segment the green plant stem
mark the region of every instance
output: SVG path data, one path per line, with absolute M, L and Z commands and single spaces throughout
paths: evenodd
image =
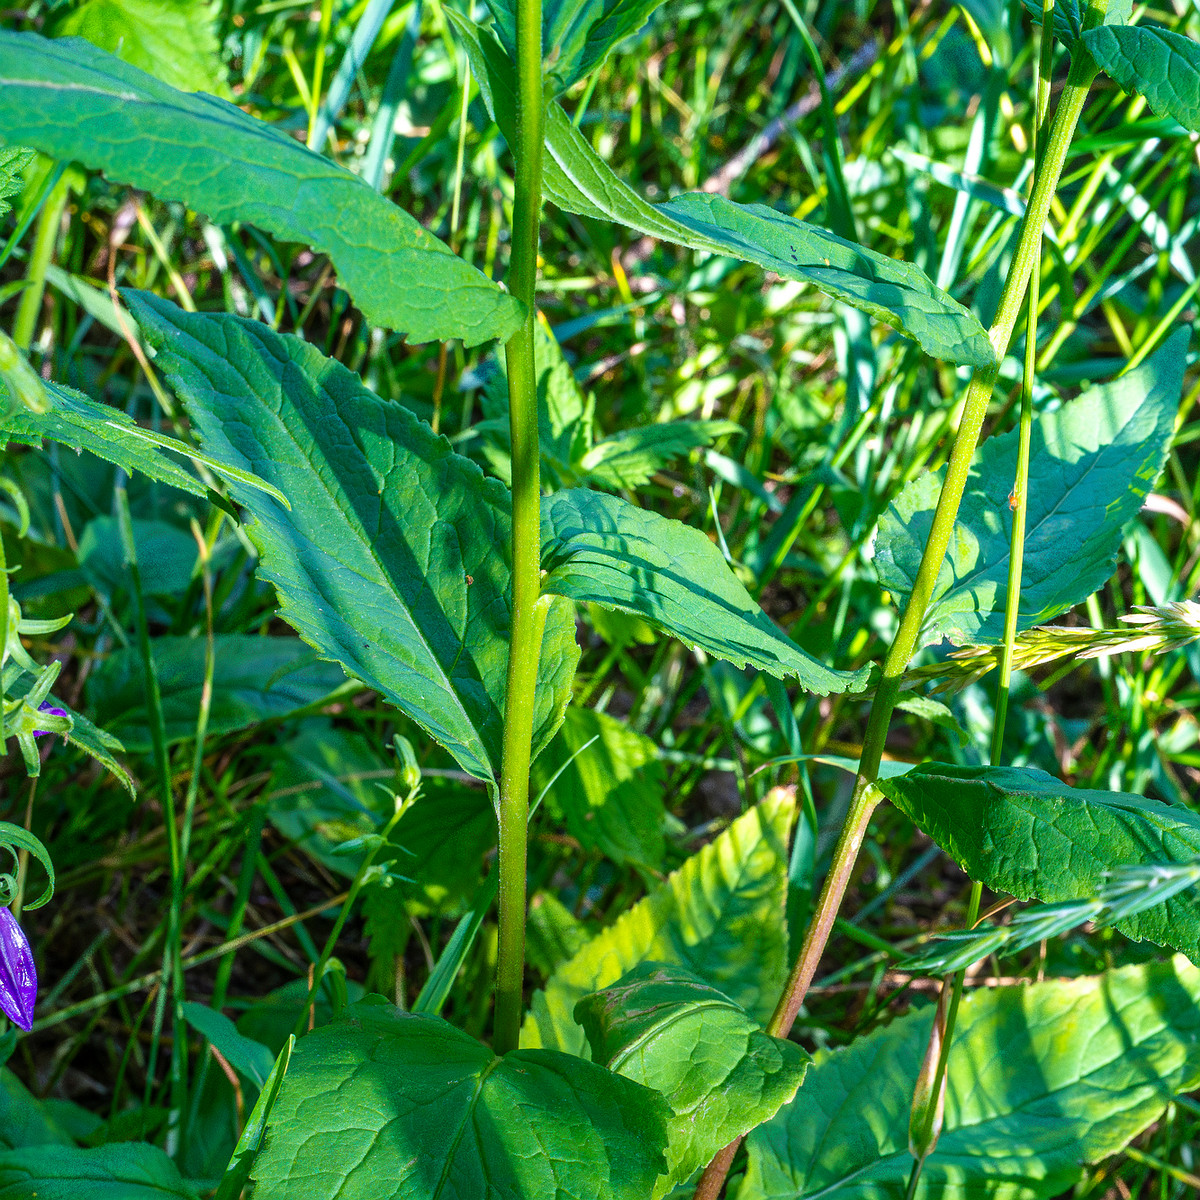
M 1026 527 L 1032 420 L 1032 394 L 1037 362 L 1037 325 L 1040 306 L 1040 269 L 1043 234 L 1041 225 L 1035 230 L 1034 263 L 1029 282 L 1015 480 L 1010 502 L 1013 515 L 1006 594 L 1004 631 L 1000 657 L 990 754 L 992 765 L 1001 764 L 1020 602 Z M 925 1112 L 920 1146 L 929 1147 L 939 1097 L 943 1091 L 957 1015 L 965 983 L 965 968 L 944 979 L 943 987 L 952 987 L 931 1094 L 932 1099 Z M 1035 117 L 1032 127 L 1032 154 L 1037 161 L 1040 127 L 1044 118 L 1048 97 L 1053 38 L 1045 32 L 1050 29 L 1054 0 L 1044 0 L 1040 60 L 1035 73 Z M 974 880 L 970 889 L 966 928 L 973 928 L 977 922 L 982 896 L 982 882 Z M 906 1200 L 910 1200 L 915 1193 L 929 1150 L 913 1163 Z
M 63 214 L 65 210 L 70 190 L 69 175 L 61 174 L 52 189 L 39 216 L 26 278 L 28 285 L 22 293 L 12 331 L 12 339 L 22 351 L 28 351 L 32 343 L 44 295 L 47 270 L 53 258 Z
M 510 292 L 525 305 L 525 321 L 506 346 L 512 456 L 512 609 L 499 806 L 499 870 L 498 955 L 493 1043 L 497 1055 L 517 1047 L 523 1002 L 529 773 L 538 666 L 547 605 L 540 600 L 540 456 L 534 350 L 535 297 L 540 220 L 545 103 L 542 76 L 542 0 L 517 0 L 517 95 L 514 196 Z
M 904 673 L 916 649 L 920 631 L 948 545 L 1002 358 L 1007 351 L 1039 250 L 1041 234 L 1084 103 L 1098 68 L 1082 45 L 1078 46 L 1057 108 L 1041 169 L 1035 182 L 1016 251 L 989 337 L 996 355 L 996 365 L 976 369 L 971 378 L 937 506 L 913 589 L 886 659 L 871 708 L 852 802 L 812 919 L 799 954 L 767 1029 L 772 1036 L 787 1037 L 798 1015 L 837 916 L 873 812 L 882 796 L 875 785 L 892 714 L 900 692 Z M 695 1192 L 695 1200 L 717 1200 L 738 1143 L 732 1144 L 719 1153 L 703 1174 Z M 1103 14 L 1107 0 L 1089 5 L 1089 15 Z
M 313 968 L 312 981 L 299 1017 L 292 1031 L 294 1037 L 299 1038 L 305 1033 L 310 1013 L 324 977 L 325 972 L 346 921 L 362 888 L 366 882 L 377 855 L 387 843 L 392 831 L 414 798 L 411 794 L 405 802 L 397 802 L 393 814 L 379 833 L 378 838 L 364 855 L 317 961 Z

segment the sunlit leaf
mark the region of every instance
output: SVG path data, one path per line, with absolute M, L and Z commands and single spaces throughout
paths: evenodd
M 1152 110 L 1160 116 L 1172 118 L 1187 130 L 1200 131 L 1200 45 L 1189 38 L 1162 28 L 1146 26 L 1103 26 L 1083 34 L 1083 43 L 1101 68 L 1126 91 L 1143 95 Z

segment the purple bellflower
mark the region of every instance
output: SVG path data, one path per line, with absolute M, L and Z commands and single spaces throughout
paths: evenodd
M 30 945 L 24 932 L 8 907 L 0 907 L 0 1011 L 27 1033 L 31 1030 L 37 991 L 37 976 Z

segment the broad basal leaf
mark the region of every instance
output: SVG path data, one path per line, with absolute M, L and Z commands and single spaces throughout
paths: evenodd
M 208 728 L 209 736 L 235 732 L 269 719 L 278 719 L 325 700 L 347 683 L 337 665 L 321 660 L 311 648 L 294 637 L 219 634 L 214 637 L 215 663 Z M 128 748 L 146 750 L 152 745 L 142 659 L 136 646 L 115 651 L 92 672 L 87 681 L 87 694 L 98 724 L 115 734 Z M 168 744 L 194 738 L 205 677 L 206 640 L 201 638 L 163 636 L 151 642 Z
M 205 448 L 289 495 L 290 512 L 260 492 L 235 483 L 230 494 L 255 517 L 248 531 L 261 553 L 260 571 L 278 590 L 282 614 L 316 649 L 386 697 L 450 750 L 466 772 L 491 783 L 499 772 L 509 624 L 509 494 L 403 407 L 377 398 L 351 372 L 294 337 L 279 336 L 260 323 L 226 315 L 189 314 L 158 298 L 136 293 L 129 301 L 163 368 L 184 400 Z M 572 612 L 562 604 L 553 607 L 545 624 L 534 747 L 539 750 L 559 725 L 578 657 Z
M 1127 92 L 1143 94 L 1153 111 L 1161 116 L 1172 118 L 1189 130 L 1200 131 L 1200 45 L 1186 37 L 1161 28 L 1145 26 L 1103 26 L 1083 34 L 1083 43 L 1101 68 Z
M 661 4 L 663 0 L 546 0 L 542 8 L 542 32 L 544 77 L 555 93 L 560 93 L 601 65 L 618 42 L 642 28 L 650 14 Z M 487 0 L 500 37 L 512 61 L 516 61 L 516 0 Z
M 510 336 L 520 324 L 520 304 L 360 178 L 304 148 L 298 141 L 212 96 L 183 93 L 77 38 L 53 42 L 32 33 L 0 32 L 0 137 L 6 144 L 32 146 L 56 158 L 79 161 L 113 178 L 206 213 L 215 222 L 247 221 L 287 240 L 304 242 L 330 255 L 341 280 L 369 321 L 405 332 L 416 342 L 461 336 L 468 344 Z
M 110 1144 L 94 1149 L 79 1149 L 72 1146 L 44 1145 L 0 1152 L 0 1200 L 91 1200 L 196 1200 L 198 1192 L 184 1181 L 172 1160 L 158 1147 L 143 1142 Z
M 593 710 L 571 706 L 567 711 L 562 728 L 536 763 L 532 778 L 534 796 L 549 786 L 548 803 L 564 818 L 569 831 L 586 849 L 598 849 L 619 864 L 630 863 L 656 869 L 661 868 L 665 849 L 663 838 L 665 774 L 652 741 L 611 716 Z
M 1036 418 L 1032 433 L 1022 588 L 1017 629 L 1042 624 L 1092 593 L 1111 577 L 1125 524 L 1135 516 L 1161 471 L 1171 443 L 1182 382 L 1188 333 L 1180 330 L 1138 368 Z M 1014 430 L 983 443 L 971 472 L 947 556 L 940 570 L 922 633 L 922 645 L 948 638 L 956 644 L 995 642 L 1002 638 L 1012 521 L 1009 498 L 1016 476 L 1018 432 Z M 910 594 L 933 518 L 944 472 L 924 474 L 902 490 L 881 519 L 874 557 L 881 584 L 901 598 Z
M 741 667 L 748 664 L 780 677 L 795 675 L 806 689 L 820 694 L 841 693 L 864 685 L 867 670 L 854 673 L 831 670 L 799 648 L 771 622 L 741 585 L 715 545 L 699 531 L 609 495 L 579 489 L 554 493 L 542 501 L 543 591 L 637 614 L 684 642 Z
M 786 278 L 812 284 L 829 295 L 893 325 L 917 340 L 928 354 L 954 362 L 980 366 L 994 363 L 994 351 L 979 320 L 934 284 L 915 265 L 892 259 L 843 239 L 820 228 L 761 205 L 740 205 L 708 193 L 690 193 L 655 207 L 641 198 L 603 161 L 557 103 L 547 105 L 544 196 L 565 211 L 616 222 L 645 235 L 696 249 L 755 263 Z M 511 145 L 515 122 L 511 62 L 494 37 L 455 13 L 448 13 L 461 35 L 489 107 Z
M 664 1095 L 674 1113 L 668 1124 L 667 1172 L 658 1178 L 653 1195 L 658 1198 L 708 1163 L 719 1149 L 769 1118 L 796 1094 L 810 1058 L 796 1043 L 768 1036 L 728 997 L 682 968 L 644 962 L 612 986 L 580 1000 L 574 1013 L 588 1035 L 593 1060 Z
M 878 783 L 887 796 L 962 865 L 969 875 L 997 891 L 1054 902 L 1095 896 L 1108 869 L 1120 865 L 1189 862 L 1200 857 L 1200 817 L 1187 808 L 1125 793 L 1070 788 L 1042 770 L 1015 767 L 975 768 L 928 762 L 905 774 Z M 1115 924 L 1134 940 L 1147 939 L 1200 960 L 1200 903 L 1192 889 Z
M 785 978 L 786 930 L 784 914 L 788 860 L 787 841 L 794 812 L 795 796 L 777 789 L 733 824 L 554 973 L 544 991 L 536 992 L 520 1038 L 522 1046 L 552 1048 L 586 1055 L 586 1037 L 572 1017 L 576 1003 L 588 993 L 609 986 L 644 960 L 680 965 L 720 991 L 761 1022 L 768 1019 Z
M 218 95 L 227 92 L 216 27 L 217 10 L 210 0 L 86 0 L 53 24 L 53 37 L 78 36 L 184 92 L 203 91 Z
M 1082 1167 L 1113 1155 L 1159 1118 L 1171 1097 L 1200 1085 L 1200 971 L 1179 958 L 1068 981 L 974 991 L 961 1002 L 948 1069 L 944 1127 L 936 1148 L 926 1161 L 916 1195 L 922 1200 L 974 1196 L 998 1200 L 1042 1200 L 1067 1193 L 1082 1174 Z M 911 1013 L 837 1051 L 818 1053 L 795 1100 L 748 1137 L 749 1167 L 736 1200 L 784 1200 L 830 1194 L 862 1200 L 902 1200 L 913 1161 L 908 1152 L 908 1126 L 913 1087 L 928 1041 L 933 1011 L 927 1008 Z
M 346 1018 L 299 1040 L 269 1122 L 264 1146 L 253 1169 L 256 1200 L 304 1200 L 336 1196 L 341 1200 L 379 1200 L 381 1196 L 436 1197 L 442 1200 L 644 1200 L 664 1160 L 666 1104 L 658 1094 L 584 1060 L 548 1051 L 517 1051 L 498 1059 L 487 1047 L 437 1017 L 402 1013 L 376 997 L 348 1009 Z

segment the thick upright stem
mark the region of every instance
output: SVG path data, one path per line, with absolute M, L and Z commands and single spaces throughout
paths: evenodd
M 1000 364 L 1007 350 L 1040 245 L 1040 237 L 1089 88 L 1098 70 L 1081 43 L 1076 49 L 1069 75 L 1058 105 L 1045 154 L 1026 213 L 1018 245 L 990 334 L 997 365 L 974 370 L 933 521 L 913 588 L 885 663 L 869 716 L 853 799 L 809 929 L 767 1031 L 786 1038 L 804 1001 L 848 886 L 871 816 L 881 796 L 875 784 L 893 711 L 901 691 L 902 679 L 912 657 L 949 542 Z M 737 1143 L 724 1149 L 705 1171 L 695 1193 L 695 1200 L 714 1200 L 720 1193 Z M 1088 16 L 1103 15 L 1107 0 L 1091 3 Z
M 52 189 L 40 214 L 26 277 L 27 285 L 22 293 L 13 327 L 12 339 L 22 351 L 28 351 L 35 335 L 38 317 L 41 311 L 47 271 L 53 259 L 63 214 L 68 201 L 70 186 L 67 175 L 61 175 Z
M 540 602 L 540 460 L 534 350 L 535 295 L 541 200 L 544 112 L 541 30 L 541 0 L 517 0 L 517 114 L 515 147 L 515 183 L 510 290 L 526 307 L 525 322 L 506 346 L 512 456 L 512 568 L 513 602 L 500 791 L 498 961 L 493 1047 L 499 1055 L 517 1047 L 522 1007 L 526 893 L 526 848 L 530 754 L 539 656 L 546 609 Z

